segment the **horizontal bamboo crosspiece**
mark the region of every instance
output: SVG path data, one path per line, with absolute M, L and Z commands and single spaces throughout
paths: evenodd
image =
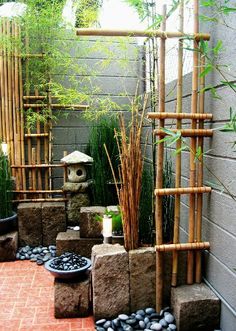
M 76 34 L 79 36 L 114 36 L 118 36 L 123 37 L 121 36 L 134 37 L 158 37 L 163 39 L 170 38 L 185 38 L 189 39 L 191 38 L 199 41 L 200 40 L 210 40 L 210 34 L 206 33 L 196 33 L 194 34 L 175 31 L 176 32 L 172 32 L 157 30 L 132 30 L 112 29 L 114 30 L 108 29 L 102 29 L 84 28 L 80 28 L 76 30 Z
M 89 106 L 88 105 L 72 104 L 51 104 L 50 107 L 53 108 L 72 108 L 81 109 L 81 110 L 89 108 Z M 47 108 L 48 106 L 47 104 L 39 103 L 37 104 L 24 104 L 24 108 Z
M 210 247 L 210 243 L 208 242 L 196 242 L 192 243 L 186 243 L 170 244 L 156 245 L 156 250 L 159 251 L 165 252 L 176 251 L 196 250 L 200 250 L 209 249 Z
M 11 168 L 63 168 L 64 166 L 64 164 L 32 164 L 28 165 L 11 165 Z
M 148 113 L 147 114 L 147 118 L 152 119 L 187 119 L 206 120 L 212 120 L 213 116 L 213 114 L 208 114 L 190 113 L 162 113 L 154 112 L 150 112 Z
M 195 137 L 200 136 L 211 137 L 213 134 L 213 130 L 211 129 L 183 129 L 179 130 L 175 129 L 167 129 L 170 131 L 174 133 L 180 132 L 182 137 Z M 158 130 L 154 130 L 154 134 L 160 136 L 165 136 L 169 134 L 165 132 L 161 129 L 156 129 Z
M 171 195 L 188 194 L 195 194 L 206 193 L 210 193 L 212 189 L 211 187 L 188 187 L 186 188 L 173 188 L 155 189 L 154 194 L 155 192 L 155 195 L 163 196 L 166 195 Z

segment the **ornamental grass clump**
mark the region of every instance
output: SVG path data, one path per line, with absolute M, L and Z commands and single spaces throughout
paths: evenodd
M 118 133 L 115 129 L 115 135 L 119 151 L 120 164 L 119 169 L 119 177 L 117 180 L 111 162 L 110 163 L 116 187 L 122 217 L 124 237 L 124 243 L 126 251 L 138 248 L 139 244 L 139 208 L 142 184 L 142 177 L 144 158 L 143 160 L 142 145 L 142 130 L 144 117 L 144 113 L 146 106 L 147 98 L 145 98 L 143 109 L 140 115 L 138 104 L 133 103 L 132 108 L 132 115 L 130 125 L 129 123 L 128 129 L 125 124 L 124 116 L 122 114 L 119 119 L 120 132 Z M 110 160 L 109 154 L 105 146 L 108 158 Z
M 3 152 L 1 144 L 0 145 L 0 219 L 3 219 L 12 216 L 13 213 L 12 208 L 12 181 L 8 159 L 8 158 Z

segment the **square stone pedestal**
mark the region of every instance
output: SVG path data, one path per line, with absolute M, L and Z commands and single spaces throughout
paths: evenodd
M 215 329 L 219 328 L 220 320 L 220 301 L 216 295 L 204 284 L 186 285 L 171 289 L 171 306 L 173 310 L 176 320 L 177 329 L 181 331 L 211 331 Z
M 91 291 L 90 282 L 90 277 L 89 272 L 83 276 L 73 279 L 55 279 L 54 286 L 54 314 L 56 318 L 65 318 L 84 317 L 89 316 L 90 310 L 90 301 L 91 296 L 90 291 Z
M 16 254 L 18 246 L 18 232 L 11 232 L 0 236 L 0 262 L 9 261 L 14 261 L 16 257 Z
M 81 238 L 101 238 L 102 236 L 101 231 L 102 233 L 102 221 L 96 220 L 96 216 L 98 215 L 102 217 L 104 217 L 103 216 L 105 212 L 105 208 L 103 207 L 97 206 L 94 206 L 90 207 L 81 207 L 80 212 L 80 234 Z
M 88 258 L 91 258 L 92 247 L 95 245 L 103 243 L 101 238 L 80 238 L 80 232 L 78 231 L 68 230 L 65 232 L 60 232 L 57 236 L 56 240 L 57 254 L 58 256 L 66 252 L 72 252 Z

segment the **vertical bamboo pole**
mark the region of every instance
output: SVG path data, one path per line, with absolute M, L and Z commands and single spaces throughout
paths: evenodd
M 1 85 L 1 125 L 2 129 L 1 130 L 2 132 L 1 137 L 4 142 L 6 142 L 6 131 L 5 122 L 6 124 L 5 115 L 5 98 L 4 79 L 5 81 L 4 74 L 4 45 L 3 40 L 4 36 L 3 35 L 4 31 L 3 26 L 3 21 L 2 19 L 0 27 L 1 31 L 0 32 L 1 36 L 1 40 L 2 44 L 1 51 L 0 65 L 1 75 L 0 79 L 1 79 L 0 83 Z
M 159 111 L 164 113 L 165 109 L 165 56 L 166 42 L 165 38 L 160 38 L 159 63 Z M 156 252 L 156 310 L 160 311 L 162 306 L 163 288 L 163 256 L 161 252 Z M 163 243 L 162 226 L 162 198 L 159 194 L 156 197 L 156 207 L 155 211 L 156 229 L 156 245 L 160 245 Z M 162 188 L 163 184 L 163 170 L 164 148 L 164 143 L 158 144 L 157 157 L 157 167 L 156 188 Z M 162 26 L 162 30 L 165 31 L 166 27 L 166 5 L 164 5 L 162 14 L 163 16 Z M 161 119 L 159 123 L 160 127 L 164 127 L 164 120 Z
M 23 101 L 23 89 L 22 68 L 22 58 L 17 56 L 18 60 L 18 69 L 19 89 L 19 112 L 18 110 L 19 116 L 19 131 L 20 137 L 21 163 L 23 165 L 25 165 L 25 153 L 24 126 L 24 122 Z M 22 182 L 23 190 L 26 190 L 26 173 L 25 168 L 22 168 Z M 18 23 L 16 26 L 16 34 L 17 38 L 21 38 L 21 31 L 20 26 Z M 19 55 L 19 48 L 17 51 L 17 55 Z M 24 198 L 26 198 L 26 195 L 24 195 Z
M 182 113 L 182 105 L 183 83 L 183 41 L 184 40 L 180 39 L 178 49 L 178 70 L 177 93 L 177 108 L 176 113 Z M 179 243 L 179 235 L 180 213 L 180 204 L 181 200 L 180 195 L 176 195 L 175 198 L 174 224 L 174 230 L 173 243 Z M 178 260 L 178 252 L 173 250 L 172 278 L 171 283 L 172 287 L 177 285 Z M 176 156 L 176 165 L 175 187 L 177 188 L 181 187 L 181 151 Z M 184 2 L 185 1 L 181 0 L 179 7 L 179 31 L 183 33 L 184 27 Z M 181 120 L 177 120 L 177 124 L 176 126 L 177 130 L 180 130 L 182 126 Z M 181 138 L 176 143 L 176 150 L 179 150 L 181 147 Z
M 37 164 L 41 164 L 41 141 L 40 137 L 37 137 L 36 152 L 36 162 Z M 37 170 L 38 186 L 38 190 L 42 190 L 42 172 L 41 174 L 42 169 L 38 168 Z M 41 132 L 41 127 L 40 122 L 38 119 L 36 125 L 36 130 L 37 134 L 40 134 Z M 39 94 L 37 88 L 35 91 L 35 96 L 38 96 Z M 40 111 L 38 107 L 36 110 L 38 114 L 39 110 Z M 40 193 L 39 198 L 42 198 L 42 194 L 41 195 Z
M 194 40 L 193 64 L 192 85 L 192 96 L 191 113 L 197 113 L 198 103 L 198 41 Z M 195 157 L 196 151 L 196 137 L 192 137 L 190 140 L 190 174 L 189 187 L 195 187 L 196 173 Z M 188 239 L 189 243 L 194 242 L 195 226 L 195 194 L 190 194 L 189 199 L 189 237 Z M 187 284 L 192 284 L 193 282 L 194 255 L 193 251 L 188 251 L 187 268 Z M 199 29 L 199 19 L 198 15 L 199 9 L 199 5 L 198 0 L 194 0 L 193 4 L 195 5 L 193 9 L 194 13 L 194 33 L 198 33 Z M 192 120 L 191 128 L 196 130 L 196 120 Z
M 34 191 L 35 193 L 36 189 L 36 168 L 33 168 L 32 171 L 32 191 Z M 31 152 L 32 158 L 32 165 L 35 165 L 36 163 L 36 152 L 35 148 L 32 148 L 32 154 Z
M 48 142 L 49 146 L 48 147 L 48 154 L 49 164 L 53 163 L 52 162 L 52 123 L 51 116 L 52 110 L 51 106 L 52 102 L 51 91 L 51 78 L 49 78 L 49 82 L 48 99 L 48 107 L 50 119 L 49 117 L 48 122 L 48 131 L 49 129 L 48 135 L 49 133 Z M 52 168 L 49 168 L 49 189 L 52 190 Z
M 8 80 L 7 69 L 7 52 L 6 47 L 4 44 L 3 53 L 3 74 L 4 92 L 4 102 L 5 126 L 6 134 L 5 138 L 5 142 L 9 144 L 10 139 L 9 136 L 9 132 L 8 127 L 9 121 L 8 102 L 8 83 L 7 78 Z M 6 38 L 7 31 L 6 26 L 6 20 L 4 17 L 3 22 L 3 37 Z
M 32 129 L 28 128 L 27 133 L 28 133 L 27 142 L 27 148 L 28 160 L 28 164 L 32 164 L 32 143 L 30 135 L 31 134 L 31 130 Z M 26 80 L 26 95 L 28 96 L 30 95 L 29 80 L 30 79 L 29 74 L 29 59 L 27 56 L 25 64 L 26 72 L 25 78 Z M 29 188 L 31 191 L 32 187 L 32 172 L 30 168 L 28 173 L 29 177 Z M 26 48 L 27 53 L 29 53 L 29 40 L 27 35 L 25 40 Z M 27 100 L 27 103 L 29 103 L 29 100 Z
M 196 226 L 196 238 L 197 242 L 201 242 L 202 238 L 201 231 L 202 233 L 202 211 L 203 195 L 201 194 L 197 194 L 197 203 Z M 199 113 L 204 113 L 204 94 L 205 80 L 205 76 L 200 77 L 200 92 L 201 90 L 199 97 Z M 197 251 L 196 254 L 196 274 L 195 279 L 196 283 L 201 283 L 202 274 L 201 269 L 201 251 Z M 198 161 L 198 165 L 197 182 L 198 186 L 203 186 L 203 156 L 201 155 Z M 205 66 L 205 59 L 204 55 L 201 55 L 201 63 L 200 70 L 201 74 L 204 70 Z M 200 147 L 202 154 L 203 152 L 203 144 L 204 138 L 202 137 L 198 137 L 198 147 Z M 203 129 L 204 127 L 204 121 L 199 121 L 199 129 Z
M 18 51 L 17 46 L 15 46 L 14 51 L 14 79 L 15 93 L 14 97 L 15 101 L 15 120 L 16 124 L 15 141 L 15 152 L 16 164 L 19 165 L 21 164 L 22 155 L 21 148 L 21 142 L 20 135 L 21 137 L 20 120 L 20 112 L 19 91 L 19 58 L 17 55 Z M 16 176 L 18 179 L 18 188 L 22 190 L 23 188 L 23 178 L 22 173 L 23 175 L 23 169 L 17 169 L 16 172 Z M 18 29 L 17 24 L 14 20 L 13 25 L 13 34 L 16 42 L 17 42 L 18 36 Z
M 64 168 L 63 179 L 63 183 L 64 185 L 67 181 L 67 176 L 68 178 L 67 173 L 67 166 L 65 163 Z M 66 151 L 63 152 L 63 157 L 67 156 L 68 154 L 68 152 Z M 66 198 L 67 194 L 68 193 L 64 192 L 64 198 Z
M 11 50 L 11 46 L 9 42 L 8 45 L 8 49 L 6 54 L 7 58 L 7 80 L 8 100 L 8 121 L 7 126 L 9 133 L 9 140 L 10 154 L 9 152 L 10 160 L 10 164 L 14 164 L 14 157 L 13 136 L 13 104 L 12 99 L 13 101 L 12 94 L 12 63 Z M 10 41 L 11 33 L 11 28 L 10 21 L 8 18 L 6 21 L 6 36 Z

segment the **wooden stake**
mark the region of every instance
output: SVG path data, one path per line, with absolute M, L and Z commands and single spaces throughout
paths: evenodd
M 177 92 L 177 112 L 178 114 L 182 113 L 182 105 L 183 83 L 183 40 L 181 39 L 179 40 L 178 57 L 178 69 Z M 179 235 L 180 213 L 180 204 L 181 202 L 180 195 L 176 195 L 175 198 L 174 221 L 174 226 L 173 243 L 175 244 L 179 242 Z M 175 173 L 176 171 L 175 180 L 175 187 L 177 188 L 181 187 L 181 151 L 176 156 L 176 162 Z M 178 263 L 178 255 L 176 251 L 173 252 L 172 274 L 171 285 L 176 287 L 177 283 Z M 179 31 L 183 33 L 184 25 L 184 7 L 183 0 L 181 0 L 179 7 Z M 176 128 L 177 130 L 181 130 L 182 126 L 181 119 L 177 119 Z M 182 143 L 180 138 L 176 143 L 176 150 L 180 150 Z
M 196 239 L 197 241 L 201 241 L 202 235 L 201 236 L 202 228 L 202 210 L 203 198 L 202 194 L 197 194 L 197 203 L 196 226 Z M 203 75 L 200 79 L 200 92 L 201 90 L 199 97 L 199 113 L 202 114 L 204 113 L 204 96 L 205 80 L 205 76 Z M 201 273 L 201 252 L 199 251 L 200 252 L 196 252 L 196 283 L 201 283 L 202 276 Z M 201 154 L 198 160 L 198 164 L 197 185 L 202 187 L 203 183 L 203 158 L 202 154 Z M 202 73 L 204 71 L 205 67 L 205 58 L 202 54 L 201 57 L 201 67 L 200 72 Z M 203 137 L 199 137 L 198 140 L 198 148 L 202 149 L 201 150 L 201 153 L 203 153 Z M 203 129 L 204 127 L 204 122 L 200 120 L 199 125 L 199 129 Z
M 164 36 L 160 40 L 159 63 L 159 112 L 165 112 L 165 60 L 166 40 Z M 160 311 L 162 307 L 163 291 L 163 256 L 161 252 L 157 252 L 156 257 L 156 311 Z M 158 195 L 156 197 L 155 219 L 156 223 L 156 244 L 160 246 L 163 242 L 162 226 L 163 228 L 162 219 L 162 197 Z M 163 186 L 163 171 L 164 149 L 164 143 L 158 144 L 157 157 L 157 167 L 156 171 L 157 175 L 156 180 L 156 188 L 160 190 Z M 166 27 L 166 5 L 164 5 L 162 15 L 163 19 L 162 24 L 162 30 L 165 31 Z M 160 119 L 160 127 L 164 127 L 164 120 Z
M 197 113 L 198 107 L 198 67 L 199 63 L 198 62 L 198 41 L 194 41 L 193 63 L 192 86 L 192 98 L 191 113 Z M 194 242 L 195 228 L 195 194 L 190 194 L 189 201 L 189 237 L 188 241 L 191 243 Z M 196 177 L 196 166 L 195 162 L 196 146 L 196 140 L 194 137 L 190 139 L 190 175 L 189 186 L 194 188 Z M 189 250 L 187 261 L 187 284 L 192 284 L 193 282 L 194 253 Z M 198 15 L 199 11 L 199 7 L 198 0 L 194 0 L 193 5 L 194 3 L 194 33 L 198 33 L 199 29 L 199 19 Z M 192 119 L 192 124 L 191 129 L 196 130 L 196 121 Z

